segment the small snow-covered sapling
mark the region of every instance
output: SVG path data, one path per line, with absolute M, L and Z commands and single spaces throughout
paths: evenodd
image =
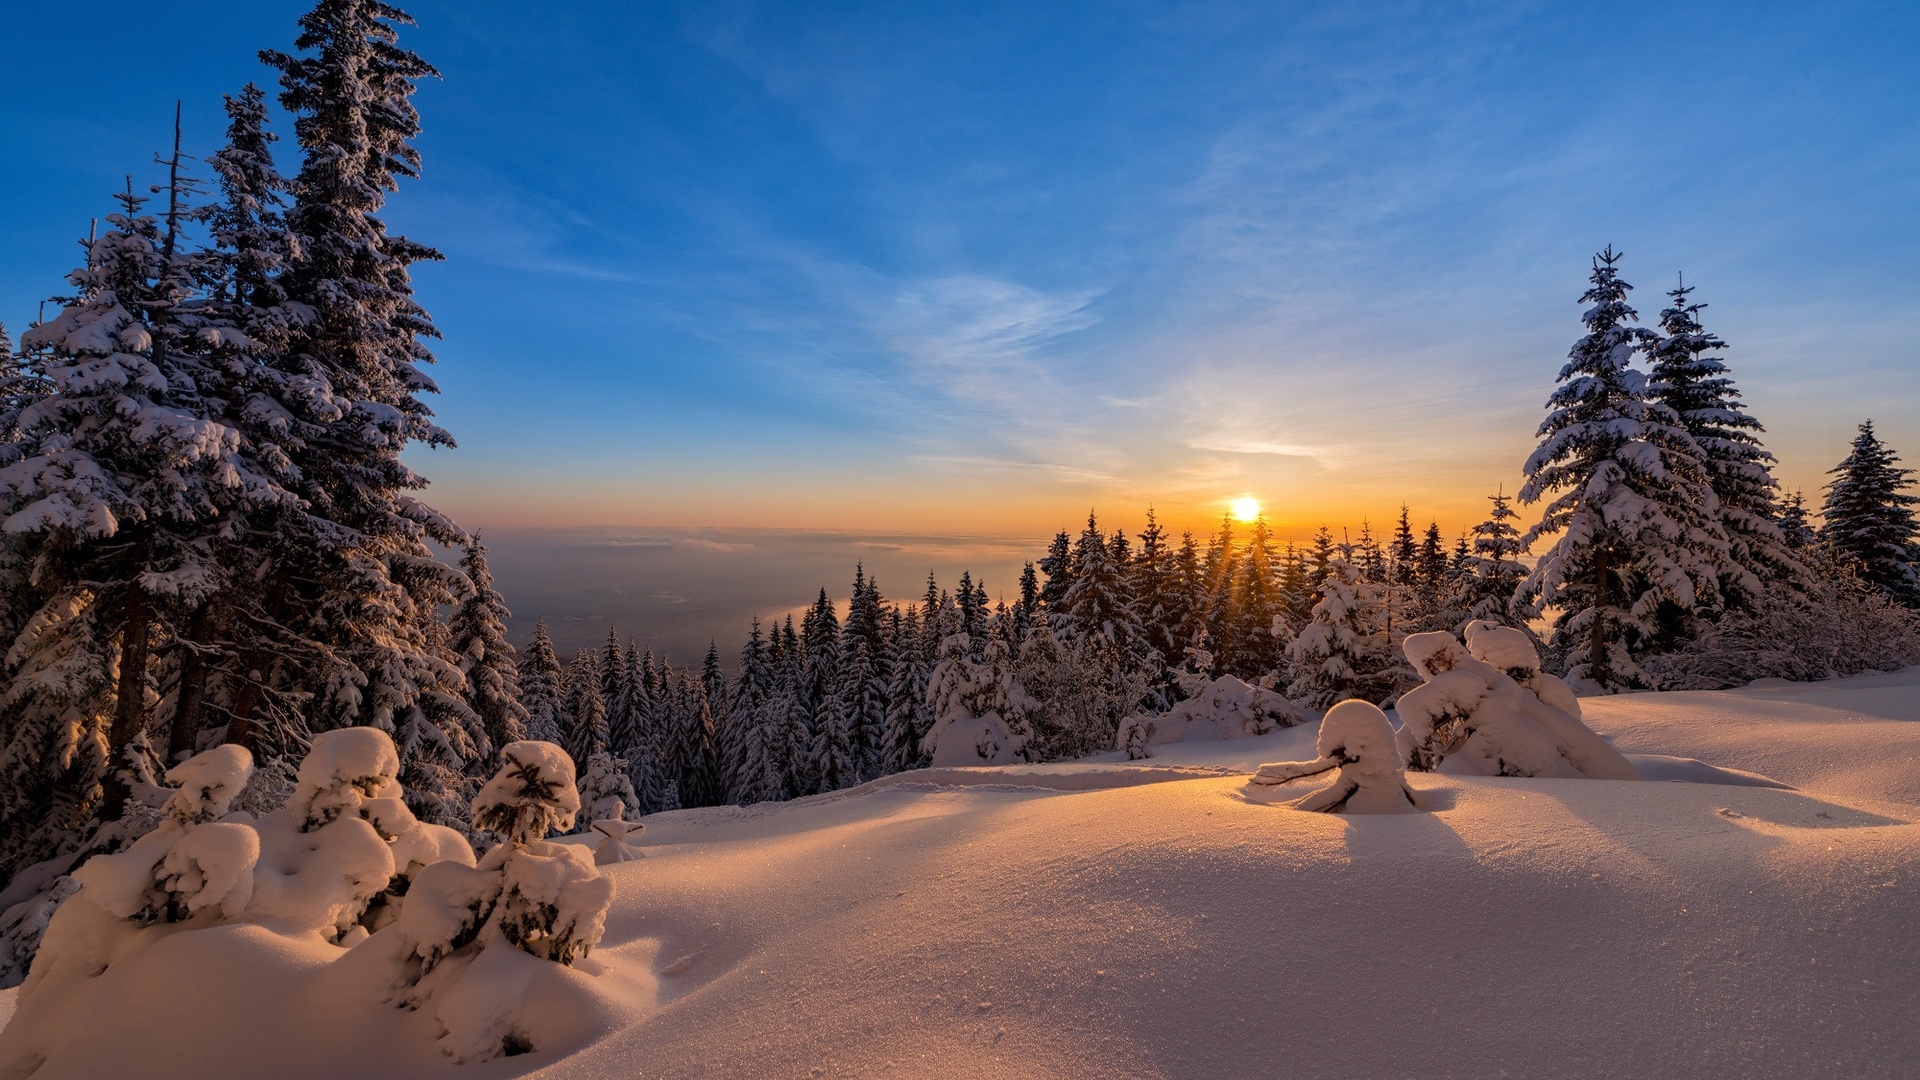
M 1347 700 L 1334 705 L 1323 718 L 1315 747 L 1320 756 L 1312 761 L 1263 764 L 1249 783 L 1261 787 L 1275 786 L 1296 779 L 1338 770 L 1332 783 L 1288 804 L 1299 810 L 1369 814 L 1415 812 L 1417 808 L 1411 791 L 1405 783 L 1401 756 L 1390 721 L 1376 705 L 1360 700 Z

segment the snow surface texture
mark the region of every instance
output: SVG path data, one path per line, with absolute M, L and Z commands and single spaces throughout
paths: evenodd
M 1189 687 L 1190 696 L 1161 716 L 1132 715 L 1122 722 L 1117 739 L 1119 748 L 1136 757 L 1152 756 L 1150 748 L 1184 741 L 1237 739 L 1263 735 L 1277 728 L 1297 724 L 1306 718 L 1302 709 L 1283 695 L 1265 687 L 1252 685 L 1228 674 Z
M 45 1040 L 50 1056 L 35 1080 L 108 1076 L 401 1078 L 788 1076 L 1090 1077 L 1663 1076 L 1746 1078 L 1907 1076 L 1920 1056 L 1920 938 L 1920 668 L 1894 675 L 1726 692 L 1619 696 L 1585 701 L 1590 721 L 1637 757 L 1743 783 L 1759 771 L 1803 789 L 1408 774 L 1429 814 L 1352 816 L 1277 812 L 1237 794 L 1258 762 L 1316 757 L 1311 725 L 1248 739 L 1166 745 L 1150 765 L 1127 765 L 1116 751 L 1086 763 L 927 771 L 798 801 L 650 816 L 642 862 L 604 868 L 619 888 L 600 945 L 582 966 L 525 965 L 526 998 L 553 1039 L 528 1054 L 460 1067 L 439 1052 L 434 1018 L 359 996 L 367 977 L 390 978 L 381 957 L 238 925 L 172 932 L 145 952 L 116 960 L 84 1015 Z M 19 1025 L 0 1035 L 0 1061 L 13 1062 Z
M 1351 700 L 1336 704 L 1323 716 L 1316 741 L 1317 758 L 1310 761 L 1263 764 L 1248 784 L 1248 796 L 1266 800 L 1289 781 L 1336 771 L 1332 783 L 1286 804 L 1303 811 L 1373 814 L 1412 812 L 1417 809 L 1412 791 L 1405 784 L 1401 751 L 1389 718 L 1377 707 L 1365 701 Z

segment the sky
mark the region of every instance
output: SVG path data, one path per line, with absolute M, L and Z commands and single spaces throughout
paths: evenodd
M 442 72 L 419 91 L 425 173 L 389 203 L 391 226 L 446 253 L 415 280 L 440 328 L 437 413 L 460 447 L 412 455 L 437 507 L 512 546 L 522 616 L 584 617 L 579 587 L 623 577 L 627 595 L 673 594 L 699 567 L 633 556 L 619 571 L 552 555 L 587 536 L 627 536 L 742 544 L 799 574 L 822 549 L 916 536 L 947 552 L 976 537 L 982 566 L 1101 509 L 1104 518 L 1137 529 L 1149 504 L 1171 526 L 1204 529 L 1233 497 L 1254 496 L 1282 536 L 1411 511 L 1454 534 L 1483 515 L 1488 493 L 1516 488 L 1547 393 L 1574 338 L 1591 253 L 1611 243 L 1649 323 L 1683 271 L 1769 439 L 1785 487 L 1815 493 L 1863 418 L 1920 465 L 1920 63 L 1920 5 L 1878 4 L 1271 3 L 529 3 L 435 0 L 404 4 L 420 23 L 402 39 Z M 289 47 L 302 3 L 101 3 L 11 11 L 0 52 L 0 137 L 11 152 L 0 202 L 0 318 L 18 330 L 75 262 L 75 243 L 129 171 L 148 184 L 180 98 L 190 152 L 217 149 L 220 95 L 269 76 L 254 51 Z M 784 610 L 842 575 L 730 593 L 733 612 Z M 916 594 L 922 572 L 902 568 L 890 592 Z

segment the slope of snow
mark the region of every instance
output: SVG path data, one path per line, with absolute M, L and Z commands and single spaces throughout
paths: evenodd
M 1675 754 L 1761 774 L 1809 791 L 1920 804 L 1920 667 L 1812 684 L 1767 680 L 1737 690 L 1639 694 L 1581 699 L 1588 723 L 1613 739 L 1623 752 Z
M 1298 812 L 1247 801 L 1237 768 L 1312 755 L 1313 724 L 1231 743 L 1174 744 L 1147 766 L 1118 762 L 925 771 L 794 803 L 656 814 L 638 839 L 646 858 L 606 868 L 617 888 L 603 943 L 581 971 L 550 970 L 554 1005 L 572 1010 L 566 1036 L 527 1055 L 458 1067 L 437 1056 L 427 1018 L 348 995 L 362 951 L 276 937 L 257 926 L 179 931 L 100 980 L 119 984 L 33 1076 L 536 1077 L 831 1076 L 1049 1077 L 1386 1076 L 1903 1076 L 1920 1057 L 1920 814 L 1911 762 L 1920 742 L 1920 670 L 1813 686 L 1584 700 L 1589 719 L 1655 777 L 1729 780 L 1715 784 L 1408 775 L 1429 813 L 1352 817 Z M 1748 786 L 1772 777 L 1806 790 Z

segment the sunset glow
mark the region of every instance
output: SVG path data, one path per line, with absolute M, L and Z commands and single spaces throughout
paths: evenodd
M 1234 520 L 1242 522 L 1251 522 L 1259 518 L 1261 513 L 1261 504 L 1254 498 L 1249 495 L 1232 500 L 1230 504 L 1230 511 Z

